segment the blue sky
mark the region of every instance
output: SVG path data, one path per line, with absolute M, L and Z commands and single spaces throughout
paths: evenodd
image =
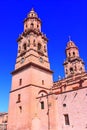
M 44 32 L 47 36 L 49 40 L 48 45 L 48 53 L 51 66 L 51 68 L 54 72 L 53 78 L 55 82 L 57 80 L 59 75 L 61 75 L 61 77 L 64 77 L 64 69 L 62 64 L 63 64 L 65 58 L 65 51 L 66 45 L 68 41 L 68 36 L 70 35 L 71 36 L 71 40 L 73 40 L 79 48 L 81 58 L 85 61 L 86 67 L 87 68 L 87 17 L 87 1 L 85 0 L 34 0 L 2 0 L 4 1 L 0 1 L 0 58 L 1 56 L 0 65 L 0 112 L 7 111 L 8 111 L 9 92 L 11 88 L 11 76 L 10 72 L 14 70 L 15 60 L 16 62 L 17 50 L 17 45 L 16 38 L 17 40 L 19 33 L 20 35 L 23 31 L 23 21 L 32 7 L 33 7 L 42 21 L 42 32 Z

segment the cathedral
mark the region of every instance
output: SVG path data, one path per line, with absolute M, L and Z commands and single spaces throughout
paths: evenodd
M 66 57 L 66 59 L 63 64 L 64 66 L 65 74 L 65 78 L 61 79 L 57 79 L 59 80 L 55 82 L 53 82 L 53 72 L 50 68 L 50 64 L 48 54 L 47 48 L 47 44 L 48 40 L 41 30 L 41 21 L 38 16 L 36 12 L 32 9 L 27 16 L 27 17 L 24 21 L 24 30 L 18 38 L 17 40 L 18 44 L 18 49 L 16 61 L 15 65 L 15 69 L 11 72 L 12 76 L 12 84 L 10 93 L 9 104 L 8 119 L 7 130 L 87 130 L 87 74 L 85 68 L 84 61 L 80 58 L 79 51 L 79 50 L 75 43 L 71 40 L 69 40 L 65 49 Z

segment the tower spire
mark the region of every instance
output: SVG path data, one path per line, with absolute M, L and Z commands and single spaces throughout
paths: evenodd
M 70 42 L 71 40 L 71 36 L 69 34 L 68 38 Z

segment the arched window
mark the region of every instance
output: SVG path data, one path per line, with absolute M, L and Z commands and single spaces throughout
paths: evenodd
M 38 50 L 41 50 L 41 45 L 42 44 L 38 43 Z
M 41 101 L 41 109 L 44 109 L 44 101 Z
M 37 23 L 37 28 L 39 28 L 39 25 Z
M 73 56 L 75 56 L 75 52 L 73 52 Z
M 32 24 L 31 22 L 31 28 L 35 27 L 34 26 L 33 22 Z
M 71 66 L 70 71 L 72 74 L 73 72 L 73 68 Z
M 23 49 L 26 50 L 26 42 L 23 46 Z
M 21 94 L 18 94 L 17 101 L 16 103 L 20 103 L 21 101 Z

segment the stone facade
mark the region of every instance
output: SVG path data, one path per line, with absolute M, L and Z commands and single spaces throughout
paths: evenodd
M 73 41 L 69 40 L 67 44 L 66 51 L 66 59 L 64 63 L 65 74 L 65 78 L 63 79 L 58 80 L 57 82 L 53 82 L 52 76 L 53 72 L 51 71 L 50 66 L 49 60 L 47 52 L 47 37 L 42 33 L 41 28 L 41 21 L 38 17 L 37 13 L 32 9 L 25 20 L 24 21 L 24 30 L 17 40 L 18 42 L 18 52 L 16 60 L 15 69 L 12 73 L 12 85 L 10 93 L 9 107 L 8 118 L 8 125 L 7 130 L 73 130 L 86 130 L 87 128 L 87 109 L 86 111 L 87 105 L 87 74 L 85 70 L 84 62 L 83 61 L 80 57 L 78 48 Z

